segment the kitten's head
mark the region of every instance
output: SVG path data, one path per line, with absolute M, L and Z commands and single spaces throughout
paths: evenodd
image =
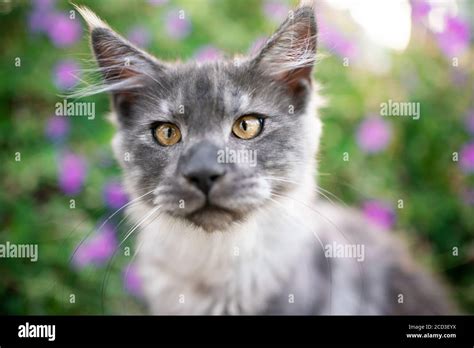
M 144 199 L 149 206 L 159 206 L 160 211 L 208 231 L 224 230 L 234 223 L 239 223 L 280 195 L 295 188 L 314 171 L 314 158 L 319 136 L 319 123 L 316 119 L 313 101 L 315 92 L 312 74 L 316 51 L 316 23 L 312 6 L 302 5 L 293 12 L 257 54 L 251 56 L 206 63 L 168 63 L 160 61 L 134 46 L 117 34 L 86 8 L 78 8 L 90 26 L 92 47 L 105 83 L 102 89 L 110 93 L 118 128 L 114 143 L 115 152 L 125 172 L 126 185 L 134 198 L 150 192 Z

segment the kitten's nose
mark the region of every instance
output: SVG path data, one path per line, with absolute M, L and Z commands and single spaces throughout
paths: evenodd
M 194 146 L 182 160 L 181 173 L 189 182 L 201 190 L 205 194 L 207 195 L 216 181 L 220 178 L 225 175 L 226 171 L 225 166 L 217 161 L 218 147 L 205 141 Z
M 185 176 L 190 183 L 194 184 L 198 188 L 205 194 L 207 195 L 213 185 L 220 177 L 224 175 L 224 172 L 219 172 L 214 170 L 204 169 L 191 172 Z

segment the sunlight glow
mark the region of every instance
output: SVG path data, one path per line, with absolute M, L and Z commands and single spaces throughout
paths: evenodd
M 396 50 L 403 51 L 407 46 L 410 40 L 411 32 L 411 7 L 408 0 L 389 0 L 379 1 L 357 0 L 328 0 L 328 4 L 335 8 L 348 10 L 356 23 L 360 25 L 370 39 L 378 45 Z

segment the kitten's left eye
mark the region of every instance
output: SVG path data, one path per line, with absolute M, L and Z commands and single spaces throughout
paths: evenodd
M 246 115 L 248 116 L 243 116 L 238 119 L 234 124 L 232 128 L 234 135 L 241 139 L 248 140 L 254 138 L 259 135 L 263 127 L 263 120 L 261 117 L 250 115 Z
M 177 143 L 181 140 L 181 134 L 179 128 L 175 125 L 171 123 L 162 123 L 156 127 L 152 130 L 154 138 L 158 141 L 159 144 L 163 146 L 169 146 L 173 145 Z

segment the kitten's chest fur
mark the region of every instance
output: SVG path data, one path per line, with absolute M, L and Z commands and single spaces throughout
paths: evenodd
M 310 261 L 314 246 L 314 237 L 304 229 L 295 229 L 295 223 L 291 221 L 290 212 L 282 213 L 278 217 L 272 209 L 260 212 L 241 225 L 234 226 L 231 231 L 208 233 L 196 230 L 175 219 L 163 216 L 141 231 L 137 244 L 139 265 L 144 279 L 146 297 L 153 300 L 150 302 L 153 313 L 212 314 L 228 313 L 233 314 L 250 314 L 265 311 L 269 300 L 283 291 L 283 285 L 285 281 L 303 270 L 302 266 Z M 306 287 L 302 287 L 295 296 L 306 296 L 305 291 Z
M 260 313 L 281 314 L 353 314 L 360 312 L 375 314 L 383 312 L 379 303 L 384 302 L 385 293 L 377 286 L 370 286 L 372 302 L 364 303 L 361 273 L 362 267 L 355 259 L 344 260 L 326 259 L 323 248 L 334 241 L 344 242 L 344 237 L 310 206 L 284 201 L 273 204 L 266 210 L 258 212 L 245 223 L 236 226 L 230 231 L 208 234 L 194 229 L 170 217 L 162 216 L 142 230 L 137 242 L 139 266 L 144 285 L 144 291 L 152 312 L 156 314 L 256 314 Z M 379 261 L 377 271 L 364 269 L 365 277 L 376 278 L 373 282 L 383 283 L 383 262 Z M 308 200 L 304 193 L 299 193 L 297 200 L 302 203 Z M 137 209 L 132 214 L 143 215 L 144 211 Z

